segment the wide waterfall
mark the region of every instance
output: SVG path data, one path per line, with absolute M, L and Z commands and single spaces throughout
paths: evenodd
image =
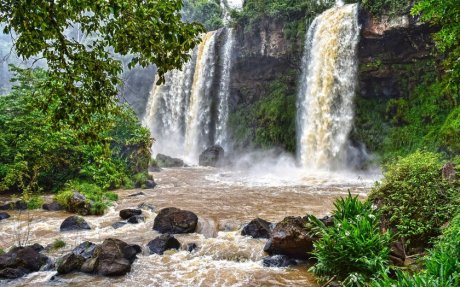
M 192 52 L 191 60 L 185 64 L 182 70 L 175 70 L 166 74 L 166 83 L 159 86 L 154 85 L 148 101 L 143 121 L 144 125 L 150 128 L 152 135 L 156 140 L 153 150 L 154 153 L 163 153 L 171 156 L 184 158 L 188 162 L 193 164 L 197 162 L 199 154 L 202 150 L 211 145 L 216 144 L 227 146 L 227 135 L 228 105 L 232 53 L 233 47 L 233 29 L 226 28 L 221 30 L 209 32 L 203 36 L 201 44 Z M 223 42 L 222 48 L 217 41 L 220 36 Z
M 304 57 L 302 63 L 302 75 L 298 98 L 297 131 L 297 141 L 298 157 L 302 166 L 308 168 L 333 169 L 343 168 L 346 164 L 346 152 L 348 145 L 348 136 L 352 126 L 353 115 L 353 102 L 357 72 L 357 44 L 359 40 L 358 7 L 356 3 L 331 8 L 315 18 L 310 26 L 306 37 Z

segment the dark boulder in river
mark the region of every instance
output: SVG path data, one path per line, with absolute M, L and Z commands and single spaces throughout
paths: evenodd
M 140 215 L 142 214 L 142 210 L 138 209 L 124 209 L 119 212 L 119 216 L 123 219 L 126 219 L 124 220 L 131 218 L 131 217 L 136 215 Z
M 273 255 L 275 256 L 270 256 L 263 258 L 263 266 L 266 267 L 286 267 L 294 265 L 297 265 L 297 262 L 293 259 L 285 255 Z
M 60 232 L 65 231 L 84 230 L 90 230 L 91 228 L 89 225 L 82 217 L 78 216 L 70 216 L 63 221 L 60 227 Z
M 280 222 L 277 223 L 268 242 L 267 242 L 263 250 L 272 255 L 277 255 L 275 254 L 285 255 L 294 258 L 304 260 L 308 259 L 310 256 L 309 252 L 313 251 L 313 243 L 318 239 L 309 234 L 310 230 L 305 227 L 307 222 L 305 218 L 297 217 L 287 217 Z
M 93 272 L 105 276 L 119 276 L 124 275 L 130 271 L 132 264 L 137 257 L 136 255 L 141 252 L 141 248 L 136 245 L 130 245 L 120 240 L 110 238 L 105 240 L 101 245 L 97 246 L 92 257 L 87 261 L 91 261 L 85 266 L 85 272 L 91 271 L 91 267 L 94 267 Z
M 91 212 L 91 203 L 87 200 L 85 196 L 75 191 L 72 196 L 68 199 L 66 209 L 67 211 L 80 214 L 81 215 L 89 215 Z
M 45 210 L 50 211 L 60 211 L 65 209 L 62 205 L 56 202 L 51 202 L 53 203 L 49 203 L 43 204 L 42 208 Z
M 177 208 L 171 207 L 169 208 L 165 208 L 160 211 L 154 221 L 153 229 L 161 233 L 181 234 L 186 233 L 191 233 L 195 232 L 197 225 L 198 221 L 198 217 L 193 212 L 179 209 Z
M 131 217 L 126 221 L 129 223 L 133 224 L 137 224 L 145 221 L 145 218 L 144 217 L 139 215 L 136 215 Z
M 28 207 L 26 202 L 22 200 L 19 200 L 15 202 L 10 202 L 0 206 L 0 210 L 27 210 Z
M 184 164 L 183 160 L 177 158 L 173 158 L 169 156 L 161 154 L 158 154 L 156 158 L 157 163 L 159 167 L 169 168 L 172 167 L 183 167 L 184 165 Z
M 29 273 L 39 271 L 41 267 L 46 265 L 49 259 L 47 256 L 41 254 L 32 247 L 17 247 L 12 249 L 7 253 L 0 256 L 0 279 L 13 279 L 21 277 Z
M 244 227 L 241 233 L 244 236 L 250 236 L 254 238 L 269 238 L 271 234 L 271 223 L 262 219 L 258 218 L 256 218 Z
M 10 218 L 10 215 L 8 213 L 4 212 L 0 212 L 0 220 L 2 220 Z
M 199 165 L 202 166 L 206 166 L 215 167 L 222 166 L 224 161 L 224 150 L 221 146 L 217 145 L 216 145 L 209 147 L 200 154 L 199 159 Z
M 162 255 L 166 250 L 175 249 L 179 249 L 181 245 L 179 241 L 173 236 L 169 234 L 164 234 L 147 243 L 147 247 L 149 248 L 150 254 L 157 254 Z

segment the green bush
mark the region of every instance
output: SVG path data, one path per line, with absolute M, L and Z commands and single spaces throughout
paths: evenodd
M 135 188 L 139 188 L 142 187 L 149 178 L 149 176 L 147 172 L 141 172 L 143 173 L 139 173 L 135 175 L 134 174 L 133 180 L 134 186 Z
M 320 239 L 314 244 L 313 256 L 317 259 L 317 263 L 310 270 L 322 279 L 327 280 L 334 277 L 345 286 L 365 286 L 374 277 L 387 271 L 389 253 L 391 236 L 388 232 L 381 233 L 380 229 L 379 214 L 374 210 L 369 202 L 361 203 L 357 197 L 352 197 L 350 194 L 347 198 L 337 200 L 335 204 L 336 208 L 334 212 L 334 226 L 326 228 L 323 225 L 319 230 Z
M 440 228 L 457 212 L 459 200 L 459 183 L 443 180 L 441 174 L 442 163 L 438 154 L 427 152 L 418 151 L 410 155 L 402 158 L 387 166 L 385 174 L 381 183 L 376 185 L 371 192 L 369 199 L 376 203 L 383 213 L 384 223 L 395 230 L 398 236 L 407 240 L 410 247 L 425 246 L 431 238 L 440 234 Z
M 37 209 L 41 209 L 44 203 L 44 200 L 42 196 L 34 194 L 35 195 L 33 195 L 25 197 L 22 198 L 26 201 L 28 209 L 32 210 Z
M 51 249 L 56 250 L 60 249 L 66 246 L 66 242 L 61 239 L 56 239 L 56 241 L 55 239 L 51 245 Z
M 429 251 L 424 261 L 425 269 L 419 273 L 412 275 L 406 272 L 397 272 L 396 279 L 391 278 L 386 274 L 382 280 L 377 280 L 371 285 L 374 287 L 421 287 L 436 286 L 445 287 L 460 286 L 460 215 L 457 215 L 450 223 L 448 228 L 444 230 L 442 235 L 437 241 L 433 249 Z

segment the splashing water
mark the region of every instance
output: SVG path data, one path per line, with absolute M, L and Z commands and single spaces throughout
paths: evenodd
M 346 150 L 348 142 L 348 136 L 351 129 L 353 117 L 353 101 L 357 71 L 357 59 L 356 50 L 359 37 L 358 8 L 356 4 L 342 6 L 338 5 L 326 11 L 314 19 L 308 31 L 305 44 L 305 51 L 302 63 L 303 69 L 298 98 L 297 134 L 298 148 L 298 158 L 302 166 L 307 168 L 331 170 L 344 168 L 346 164 Z

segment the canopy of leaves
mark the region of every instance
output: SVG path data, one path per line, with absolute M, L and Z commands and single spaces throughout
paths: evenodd
M 224 13 L 223 9 L 220 4 L 220 0 L 185 0 L 182 14 L 187 21 L 196 21 L 203 24 L 205 28 L 209 31 L 216 30 L 220 28 L 224 25 L 223 19 Z
M 54 1 L 42 0 L 32 1 L 18 0 L 1 0 L 0 5 L 0 24 L 5 24 L 3 33 L 11 33 L 16 53 L 24 59 L 35 57 L 45 59 L 49 70 L 47 81 L 50 96 L 60 94 L 59 100 L 56 104 L 59 108 L 53 114 L 57 120 L 64 119 L 79 122 L 89 121 L 93 113 L 101 112 L 114 105 L 117 93 L 118 77 L 122 70 L 121 62 L 114 57 L 115 54 L 132 56 L 128 66 L 156 64 L 160 78 L 160 82 L 164 81 L 163 75 L 166 71 L 181 67 L 183 63 L 189 59 L 189 52 L 199 41 L 198 35 L 203 30 L 201 25 L 196 23 L 183 23 L 179 12 L 182 7 L 182 0 L 152 0 L 138 1 L 116 0 L 88 0 L 70 1 L 58 0 Z M 66 33 L 66 29 L 77 29 L 81 37 L 72 37 L 71 33 Z M 59 93 L 56 87 L 66 90 L 65 94 Z M 42 108 L 48 108 L 46 101 Z

